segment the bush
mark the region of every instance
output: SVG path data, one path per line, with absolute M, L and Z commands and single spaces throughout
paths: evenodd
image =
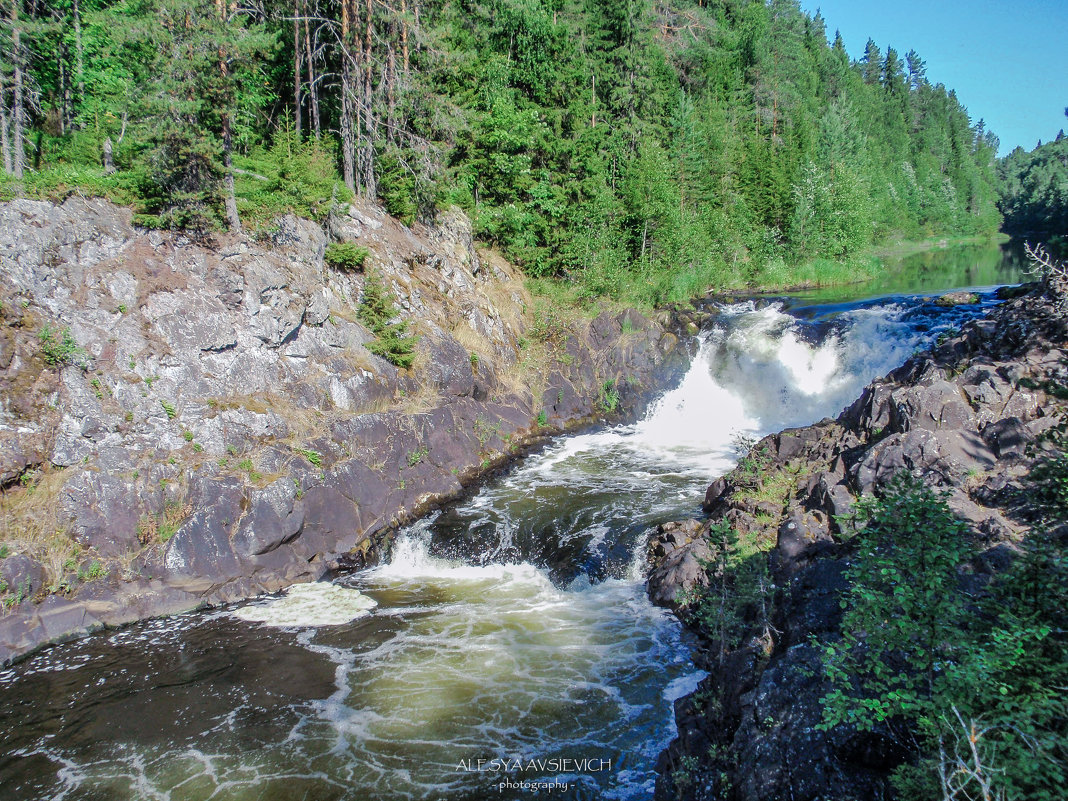
M 857 554 L 846 574 L 851 586 L 843 605 L 842 639 L 825 648 L 826 667 L 835 689 L 823 699 L 826 724 L 850 723 L 866 730 L 897 716 L 913 718 L 931 713 L 931 705 L 948 692 L 946 666 L 959 657 L 960 635 L 964 624 L 965 600 L 958 588 L 958 572 L 970 552 L 965 524 L 953 516 L 942 497 L 905 471 L 891 481 L 880 500 L 860 501 L 856 514 L 861 529 L 856 536 Z
M 324 255 L 324 262 L 329 266 L 337 270 L 354 271 L 362 268 L 371 251 L 365 247 L 361 247 L 349 242 L 327 244 Z
M 40 355 L 47 364 L 54 367 L 61 367 L 66 365 L 79 363 L 84 351 L 78 347 L 68 327 L 59 332 L 54 331 L 47 323 L 40 330 L 38 334 Z
M 414 360 L 414 346 L 419 338 L 407 334 L 409 324 L 405 321 L 391 322 L 399 313 L 377 274 L 368 272 L 365 283 L 363 297 L 357 312 L 359 319 L 376 335 L 376 340 L 368 344 L 368 349 L 373 353 L 404 369 L 410 368 Z
M 857 553 L 847 574 L 851 585 L 843 602 L 842 638 L 824 648 L 825 668 L 834 688 L 824 699 L 824 729 L 843 722 L 866 730 L 882 724 L 915 749 L 915 762 L 898 767 L 893 779 L 900 797 L 919 800 L 945 798 L 1059 799 L 1068 776 L 1068 707 L 1062 693 L 1068 682 L 1068 639 L 1063 624 L 1063 610 L 1068 603 L 1068 566 L 1062 542 L 1038 529 L 1030 533 L 1012 567 L 994 581 L 981 601 L 964 593 L 958 578 L 970 553 L 965 524 L 951 515 L 944 498 L 905 473 L 889 484 L 881 500 L 860 503 Z

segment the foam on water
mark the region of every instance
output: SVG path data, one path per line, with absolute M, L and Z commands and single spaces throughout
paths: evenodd
M 231 614 L 239 619 L 281 628 L 334 626 L 347 623 L 370 614 L 377 604 L 375 600 L 355 590 L 324 582 L 315 582 L 291 586 L 281 598 L 256 603 L 233 610 Z

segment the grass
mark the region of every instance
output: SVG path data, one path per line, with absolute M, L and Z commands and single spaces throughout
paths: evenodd
M 163 511 L 155 515 L 143 515 L 138 526 L 138 538 L 142 545 L 148 545 L 168 542 L 175 534 L 192 513 L 192 503 L 183 499 L 173 499 L 165 502 Z
M 414 392 L 403 395 L 394 403 L 387 405 L 385 410 L 395 409 L 407 415 L 415 415 L 424 414 L 442 405 L 442 397 L 440 392 L 434 387 L 426 383 L 421 383 Z
M 40 562 L 45 569 L 47 586 L 57 588 L 61 586 L 68 571 L 66 567 L 81 554 L 82 548 L 70 535 L 69 522 L 60 516 L 60 494 L 70 474 L 62 470 L 46 469 L 34 474 L 20 486 L 0 491 L 0 546 L 7 554 L 22 553 Z

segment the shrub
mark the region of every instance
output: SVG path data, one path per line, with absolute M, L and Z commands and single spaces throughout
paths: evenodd
M 728 521 L 719 521 L 710 525 L 707 541 L 712 557 L 702 564 L 708 578 L 708 585 L 698 589 L 694 597 L 678 599 L 688 603 L 687 617 L 705 633 L 713 644 L 721 665 L 728 652 L 739 647 L 750 632 L 759 632 L 767 641 L 771 628 L 771 583 L 767 571 L 767 558 L 761 553 L 754 553 L 745 543 L 741 542 L 737 532 Z
M 313 450 L 307 449 L 298 449 L 297 452 L 301 454 L 311 464 L 316 467 L 322 467 L 322 459 L 321 454 Z
M 842 639 L 825 647 L 825 667 L 835 689 L 824 698 L 824 727 L 844 722 L 865 729 L 881 723 L 915 748 L 916 760 L 897 769 L 893 778 L 899 797 L 914 799 L 960 798 L 1059 799 L 1068 777 L 1068 713 L 1062 690 L 1068 683 L 1068 639 L 1063 624 L 1063 610 L 1068 603 L 1068 563 L 1062 542 L 1039 527 L 1029 534 L 1013 566 L 995 580 L 980 601 L 964 593 L 958 576 L 970 552 L 964 523 L 952 517 L 943 497 L 904 473 L 892 482 L 881 500 L 858 504 L 866 524 L 857 536 L 858 552 L 847 574 L 852 585 L 843 601 Z
M 349 242 L 327 244 L 324 255 L 324 262 L 329 266 L 335 269 L 347 271 L 354 271 L 361 268 L 370 254 L 369 250 L 365 247 L 361 247 Z
M 68 327 L 59 332 L 54 331 L 50 325 L 46 324 L 38 331 L 39 351 L 43 360 L 49 365 L 55 367 L 60 367 L 70 364 L 78 364 L 84 352 L 78 346 Z
M 601 387 L 597 405 L 604 413 L 610 414 L 617 411 L 619 402 L 619 394 L 612 381 L 605 381 Z
M 418 338 L 407 334 L 409 324 L 405 321 L 391 322 L 399 314 L 390 296 L 375 273 L 367 273 L 363 297 L 357 312 L 360 321 L 366 325 L 377 338 L 367 346 L 372 353 L 386 359 L 397 366 L 406 369 L 410 367 L 414 360 L 414 348 Z
M 867 730 L 898 715 L 913 718 L 929 714 L 933 703 L 946 694 L 952 677 L 945 667 L 959 657 L 960 635 L 964 624 L 965 600 L 958 588 L 958 571 L 969 554 L 966 525 L 951 513 L 944 498 L 904 471 L 891 481 L 881 499 L 858 502 L 855 519 L 862 527 L 856 535 L 857 554 L 847 572 L 850 588 L 843 602 L 842 639 L 825 648 L 825 665 L 835 689 L 823 699 L 825 724 L 850 723 Z

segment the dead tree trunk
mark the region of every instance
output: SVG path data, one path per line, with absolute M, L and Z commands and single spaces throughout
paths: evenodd
M 341 102 L 341 116 L 340 125 L 341 131 L 344 180 L 350 191 L 356 192 L 354 155 L 355 147 L 354 102 L 353 104 L 355 90 L 353 77 L 354 57 L 352 49 L 354 22 L 352 0 L 341 0 L 342 23 L 341 38 L 342 63 L 341 76 L 342 83 Z
M 305 59 L 307 67 L 308 90 L 310 105 L 310 120 L 317 140 L 321 137 L 319 102 L 319 96 L 315 71 L 315 66 L 310 33 L 310 25 L 306 14 L 304 22 L 304 33 Z
M 302 53 L 300 35 L 300 19 L 303 4 L 296 0 L 294 0 L 294 9 L 293 38 L 294 58 L 294 127 L 295 137 L 298 142 L 302 139 L 302 85 L 301 81 L 302 61 Z
M 396 142 L 395 133 L 397 129 L 396 108 L 396 60 L 394 47 L 392 42 L 396 27 L 391 23 L 391 33 L 389 42 L 387 46 L 387 57 L 386 66 L 383 77 L 383 81 L 387 99 L 387 128 L 386 135 L 389 142 Z
M 407 18 L 407 9 L 406 0 L 401 0 L 401 30 L 400 34 L 402 59 L 402 75 L 407 78 L 409 71 L 408 23 Z
M 11 144 L 9 136 L 9 121 L 7 109 L 6 88 L 3 79 L 3 75 L 0 71 L 0 157 L 2 157 L 4 173 L 10 176 L 13 172 Z
M 374 143 L 376 136 L 373 110 L 373 57 L 372 41 L 373 31 L 373 0 L 366 0 L 363 52 L 363 64 L 364 68 L 363 81 L 362 119 L 363 125 L 359 162 L 361 183 L 369 198 L 374 199 L 377 193 L 376 181 L 374 171 Z
M 24 177 L 25 161 L 25 109 L 23 67 L 23 57 L 21 45 L 21 35 L 18 16 L 21 4 L 19 0 L 15 0 L 11 3 L 10 18 L 12 29 L 12 57 L 14 72 L 13 118 L 12 123 L 13 139 L 12 175 L 19 180 Z
M 115 172 L 113 156 L 113 145 L 110 136 L 104 140 L 102 151 L 102 161 L 105 174 L 109 175 Z

